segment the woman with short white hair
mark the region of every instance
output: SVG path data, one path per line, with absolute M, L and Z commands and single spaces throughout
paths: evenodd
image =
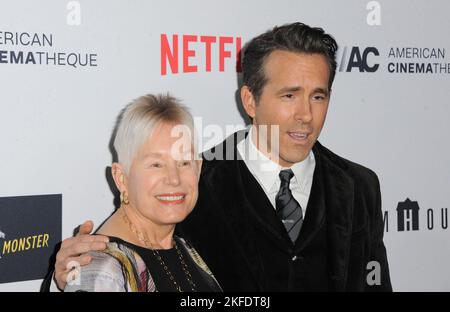
M 135 100 L 122 111 L 117 123 L 114 144 L 118 160 L 112 164 L 112 173 L 116 186 L 120 192 L 121 206 L 101 227 L 96 233 L 110 237 L 106 250 L 90 252 L 91 263 L 81 268 L 80 276 L 77 283 L 68 283 L 64 291 L 222 291 L 213 275 L 194 248 L 182 238 L 174 235 L 175 225 L 187 217 L 194 207 L 198 196 L 198 184 L 201 168 L 201 161 L 196 154 L 193 119 L 188 110 L 174 98 L 168 95 L 146 95 Z

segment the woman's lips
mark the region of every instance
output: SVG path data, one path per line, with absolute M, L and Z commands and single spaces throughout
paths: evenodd
M 186 195 L 187 194 L 181 193 L 170 193 L 168 194 L 162 194 L 154 196 L 162 203 L 165 204 L 180 204 L 184 202 Z

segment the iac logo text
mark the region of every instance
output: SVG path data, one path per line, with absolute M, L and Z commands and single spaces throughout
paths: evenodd
M 377 62 L 377 58 L 380 54 L 376 47 L 370 47 L 362 48 L 355 46 L 351 47 L 343 47 L 340 51 L 340 57 L 338 57 L 339 63 L 339 72 L 350 72 L 355 71 L 372 73 L 377 71 L 379 67 L 379 63 Z

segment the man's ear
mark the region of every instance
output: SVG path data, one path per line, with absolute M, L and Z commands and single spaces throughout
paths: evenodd
M 249 88 L 249 87 L 244 85 L 241 89 L 241 100 L 243 104 L 243 106 L 247 114 L 253 119 L 254 119 L 255 115 L 256 103 L 253 95 Z
M 117 188 L 121 193 L 127 190 L 127 186 L 126 188 L 127 182 L 127 178 L 124 171 L 123 167 L 120 163 L 114 162 L 112 165 L 112 175 L 115 182 Z

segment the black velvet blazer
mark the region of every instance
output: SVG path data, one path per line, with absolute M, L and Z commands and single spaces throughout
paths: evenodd
M 196 206 L 187 219 L 177 226 L 177 230 L 193 244 L 210 268 L 225 291 L 392 291 L 383 237 L 383 223 L 379 180 L 373 171 L 336 155 L 317 142 L 313 148 L 316 164 L 310 198 L 299 238 L 294 246 L 290 241 L 270 202 L 239 156 L 235 145 L 247 134 L 241 131 L 231 136 L 220 145 L 205 153 L 199 187 L 199 198 Z M 294 255 L 298 261 L 299 273 L 292 273 L 292 266 L 286 261 Z M 234 160 L 223 160 L 225 156 L 230 157 Z M 281 270 L 271 272 L 274 267 Z

